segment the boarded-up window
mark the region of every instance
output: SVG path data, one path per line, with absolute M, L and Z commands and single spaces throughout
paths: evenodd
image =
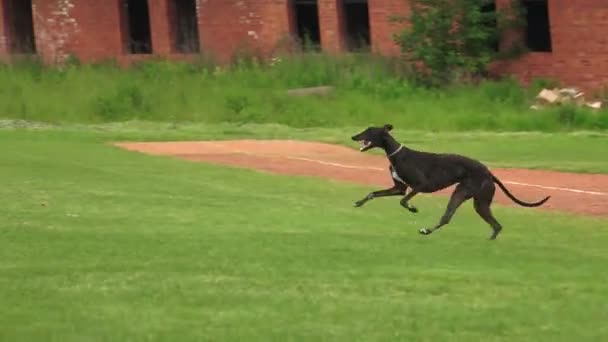
M 36 54 L 36 49 L 32 9 L 32 0 L 4 0 L 4 18 L 5 28 L 8 44 L 9 53 L 20 54 Z
M 343 0 L 343 15 L 345 31 L 345 38 L 348 50 L 368 50 L 371 44 L 370 25 L 369 17 L 368 0 Z
M 481 13 L 483 17 L 483 21 L 484 25 L 494 33 L 489 39 L 488 43 L 493 51 L 499 51 L 500 40 L 498 35 L 497 20 L 497 10 L 495 1 L 491 1 L 482 5 L 480 9 Z
M 123 32 L 126 42 L 125 42 L 128 53 L 135 54 L 150 54 L 153 50 L 152 45 L 150 21 L 148 2 L 147 0 L 123 0 L 122 4 L 123 10 Z
M 295 32 L 300 43 L 304 46 L 315 49 L 320 46 L 320 33 L 318 7 L 317 0 L 293 0 L 292 14 L 295 21 Z
M 196 53 L 200 51 L 200 47 L 198 23 L 196 4 L 195 0 L 171 0 L 169 9 L 171 14 L 171 29 L 173 37 L 173 50 L 180 53 Z
M 543 52 L 552 52 L 552 47 L 548 2 L 547 0 L 523 0 L 522 5 L 525 11 L 526 24 L 527 24 L 525 37 L 527 46 L 530 51 Z

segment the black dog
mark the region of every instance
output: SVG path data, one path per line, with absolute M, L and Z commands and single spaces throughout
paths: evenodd
M 495 182 L 508 197 L 516 203 L 525 207 L 536 207 L 545 203 L 550 197 L 535 203 L 526 203 L 514 197 L 498 179 L 491 173 L 487 167 L 478 161 L 463 156 L 451 154 L 437 154 L 412 150 L 398 143 L 389 133 L 392 129 L 392 125 L 388 124 L 383 127 L 370 127 L 358 134 L 354 135 L 352 139 L 361 143 L 360 151 L 364 152 L 372 148 L 380 148 L 384 150 L 391 164 L 389 168 L 395 185 L 388 189 L 372 192 L 354 205 L 360 207 L 368 201 L 377 197 L 405 195 L 401 201 L 401 205 L 410 211 L 416 213 L 417 209 L 409 204 L 409 200 L 419 193 L 432 193 L 448 187 L 454 184 L 458 184 L 451 196 L 446 211 L 437 225 L 431 229 L 422 228 L 419 232 L 424 235 L 429 235 L 448 223 L 460 205 L 473 197 L 475 211 L 494 229 L 490 239 L 495 239 L 503 228 L 493 216 L 490 208 L 495 192 Z M 411 190 L 406 196 L 406 191 L 409 186 Z

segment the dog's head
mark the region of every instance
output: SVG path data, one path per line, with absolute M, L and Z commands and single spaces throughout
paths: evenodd
M 353 136 L 352 140 L 360 142 L 361 146 L 359 151 L 363 152 L 376 147 L 382 147 L 385 145 L 386 139 L 389 135 L 389 133 L 393 128 L 392 124 L 387 124 L 382 127 L 369 127 L 363 131 Z

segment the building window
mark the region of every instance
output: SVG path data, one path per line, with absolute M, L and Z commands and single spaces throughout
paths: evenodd
M 492 31 L 493 35 L 488 39 L 488 45 L 493 51 L 498 52 L 499 50 L 500 37 L 498 35 L 497 11 L 495 1 L 491 1 L 482 5 L 480 8 L 480 13 L 484 16 L 483 23 L 488 29 Z
M 522 5 L 525 12 L 526 24 L 526 32 L 525 36 L 527 48 L 531 51 L 540 52 L 551 52 L 552 48 L 549 13 L 547 0 L 522 0 Z
M 31 0 L 4 0 L 4 19 L 6 34 L 8 42 L 8 47 L 9 53 L 20 54 L 36 54 L 36 49 L 35 38 L 33 21 L 32 2 Z
M 126 38 L 126 48 L 129 54 L 149 54 L 153 51 L 152 46 L 150 20 L 148 4 L 148 0 L 122 0 L 124 18 L 122 22 L 126 25 L 123 28 Z
M 368 50 L 371 44 L 370 28 L 368 2 L 367 0 L 343 0 L 343 14 L 345 33 L 345 37 L 347 48 L 352 51 L 355 50 Z
M 171 14 L 170 16 L 171 20 L 173 40 L 173 50 L 179 53 L 198 53 L 200 49 L 198 22 L 196 4 L 196 0 L 171 0 L 169 9 Z
M 297 37 L 301 45 L 307 48 L 318 49 L 321 43 L 320 32 L 318 7 L 317 0 L 293 0 L 292 14 L 295 21 L 294 26 Z

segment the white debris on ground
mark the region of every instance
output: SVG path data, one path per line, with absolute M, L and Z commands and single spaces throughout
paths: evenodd
M 536 103 L 530 107 L 533 109 L 541 109 L 548 106 L 567 104 L 574 104 L 581 107 L 585 106 L 592 109 L 598 110 L 602 108 L 602 101 L 586 101 L 584 97 L 584 93 L 578 89 L 573 87 L 568 88 L 542 89 L 536 97 Z

